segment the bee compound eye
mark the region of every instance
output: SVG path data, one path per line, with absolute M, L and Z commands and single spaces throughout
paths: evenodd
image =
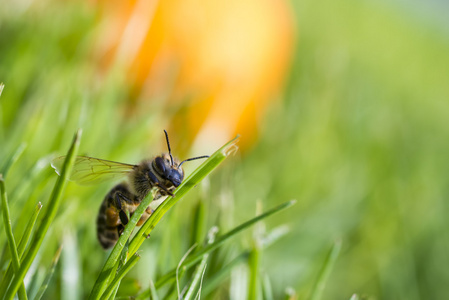
M 162 157 L 156 157 L 155 160 L 155 165 L 156 169 L 161 173 L 159 174 L 164 174 L 166 171 L 165 165 L 164 161 Z

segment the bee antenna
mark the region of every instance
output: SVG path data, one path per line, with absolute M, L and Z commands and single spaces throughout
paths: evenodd
M 166 130 L 164 130 L 164 131 L 166 138 L 168 148 L 169 152 L 169 155 L 171 159 L 171 163 L 172 167 L 174 165 L 174 161 L 171 153 L 171 150 L 169 142 L 168 134 Z
M 183 161 L 179 164 L 179 168 L 184 162 L 200 159 L 207 158 L 210 156 L 204 155 L 206 156 L 201 156 L 187 159 Z

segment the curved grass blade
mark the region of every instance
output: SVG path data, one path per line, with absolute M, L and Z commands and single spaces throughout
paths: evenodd
M 334 264 L 337 259 L 341 249 L 341 240 L 337 240 L 333 245 L 330 250 L 319 273 L 319 275 L 313 287 L 311 295 L 310 300 L 316 300 L 321 299 L 322 293 L 325 287 L 326 282 L 332 269 Z
M 214 153 L 205 161 L 185 180 L 181 184 L 174 192 L 175 196 L 167 198 L 155 211 L 140 229 L 131 242 L 130 247 L 130 255 L 133 255 L 138 249 L 160 220 L 170 208 L 174 206 L 183 196 L 200 182 L 205 177 L 217 167 L 224 159 L 237 150 L 236 144 L 239 138 L 238 136 L 227 143 Z
M 5 296 L 5 299 L 12 300 L 32 263 L 54 218 L 55 217 L 61 202 L 62 194 L 65 188 L 67 182 L 66 180 L 72 168 L 79 147 L 82 131 L 78 130 L 74 137 L 66 158 L 62 172 L 60 177 L 58 177 L 48 203 L 42 217 L 41 223 L 39 225 L 32 240 L 29 248 L 25 255 L 18 273 L 15 276 Z
M 4 179 L 2 174 L 0 174 L 0 186 L 2 207 L 3 217 L 4 226 L 8 241 L 8 243 L 12 259 L 12 265 L 15 273 L 17 274 L 20 268 L 20 261 L 19 256 L 14 237 L 11 226 L 11 222 L 9 209 Z M 25 292 L 25 287 L 22 280 L 19 289 L 19 299 L 27 299 L 26 290 Z
M 180 282 L 180 279 L 183 274 L 185 270 L 184 268 L 181 268 L 181 266 L 183 262 L 197 246 L 196 244 L 195 244 L 191 246 L 184 255 L 179 262 L 176 269 L 176 288 L 178 296 L 178 299 L 182 299 L 179 282 Z
M 18 250 L 18 254 L 21 259 L 23 258 L 22 256 L 26 246 L 27 245 L 33 228 L 36 222 L 37 217 L 42 207 L 41 203 L 39 202 L 34 211 L 27 225 L 19 243 Z M 2 281 L 0 287 L 0 295 L 4 295 L 8 286 L 9 286 L 13 276 L 13 271 L 12 264 L 10 263 L 5 273 Z
M 267 217 L 291 206 L 297 201 L 291 200 L 280 205 L 254 218 L 247 221 L 236 227 L 227 233 L 217 238 L 215 242 L 205 247 L 194 253 L 188 258 L 183 262 L 182 267 L 188 268 L 192 266 L 201 259 L 203 255 L 216 249 L 222 245 L 226 241 L 242 231 L 248 228 L 252 225 Z M 155 284 L 156 288 L 159 288 L 174 278 L 176 270 L 172 270 L 166 274 L 159 279 Z
M 200 264 L 197 266 L 196 270 L 193 275 L 193 279 L 188 289 L 184 298 L 182 299 L 188 300 L 192 299 L 197 288 L 199 293 L 201 289 L 202 281 L 203 276 L 205 272 L 209 255 L 210 254 L 206 253 L 201 260 Z M 207 244 L 211 244 L 215 240 L 215 236 L 218 231 L 218 227 L 212 227 L 208 234 L 208 239 Z M 198 285 L 200 285 L 200 286 L 199 290 Z
M 43 283 L 35 297 L 34 300 L 40 300 L 45 292 L 49 284 L 54 273 L 56 267 L 59 260 L 60 255 L 62 250 L 62 244 L 58 249 L 54 257 L 53 258 L 51 266 L 47 274 Z
M 207 264 L 205 264 L 202 272 L 199 284 L 199 288 L 196 295 L 194 300 L 200 299 L 201 297 L 201 292 L 203 283 L 204 275 L 206 270 Z
M 101 298 L 102 299 L 109 299 L 113 292 L 116 291 L 116 287 L 117 287 L 119 283 L 123 278 L 138 261 L 141 257 L 137 255 L 133 255 L 120 270 L 107 288 L 104 294 Z

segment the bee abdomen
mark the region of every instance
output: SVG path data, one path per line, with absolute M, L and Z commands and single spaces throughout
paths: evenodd
M 121 232 L 123 231 L 124 227 L 121 223 L 119 215 L 119 210 L 117 206 L 117 202 L 115 198 L 117 191 L 126 197 L 132 198 L 132 196 L 129 192 L 128 188 L 126 184 L 120 184 L 115 187 L 107 194 L 100 207 L 99 213 L 97 219 L 97 237 L 101 245 L 104 249 L 108 249 L 114 246 L 118 240 Z
M 107 206 L 107 198 L 102 202 L 97 219 L 97 238 L 101 245 L 104 249 L 108 249 L 115 245 L 119 237 L 117 227 L 115 226 L 107 226 L 107 218 L 106 214 Z

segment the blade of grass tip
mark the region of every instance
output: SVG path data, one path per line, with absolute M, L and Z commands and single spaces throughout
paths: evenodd
M 1 195 L 2 207 L 4 226 L 7 237 L 9 247 L 12 259 L 13 270 L 17 274 L 20 268 L 20 261 L 19 256 L 14 237 L 12 230 L 11 223 L 10 215 L 4 179 L 2 174 L 0 174 L 0 185 Z M 18 294 L 20 299 L 27 299 L 26 290 L 25 292 L 25 287 L 22 279 L 22 282 L 20 282 L 20 286 Z
M 119 259 L 123 249 L 126 244 L 128 239 L 140 218 L 145 210 L 153 199 L 152 193 L 149 193 L 142 201 L 136 210 L 126 226 L 122 234 L 107 259 L 92 289 L 89 299 L 99 299 L 107 287 L 109 283 L 114 275 L 119 263 Z
M 42 207 L 41 203 L 39 202 L 34 211 L 27 225 L 19 243 L 18 250 L 18 254 L 21 259 L 23 258 L 23 253 L 28 242 L 33 228 L 36 222 L 37 217 Z M 0 295 L 4 295 L 8 286 L 9 286 L 13 276 L 13 271 L 12 264 L 10 263 L 5 273 L 2 281 L 0 287 Z
M 233 237 L 238 233 L 248 228 L 259 221 L 293 205 L 297 201 L 291 200 L 280 205 L 256 217 L 245 222 L 231 230 L 225 234 L 217 238 L 215 242 L 201 249 L 193 254 L 187 259 L 183 263 L 182 267 L 189 268 L 194 264 L 201 259 L 204 254 L 212 251 L 221 246 L 224 242 Z M 156 288 L 159 288 L 169 281 L 175 275 L 175 270 L 171 270 L 160 278 L 155 284 Z
M 340 239 L 334 243 L 329 252 L 320 271 L 316 281 L 312 290 L 310 300 L 317 300 L 321 298 L 323 290 L 324 290 L 326 282 L 333 267 L 335 262 L 337 259 L 340 252 L 342 243 Z
M 136 254 L 131 257 L 128 261 L 119 271 L 115 277 L 109 285 L 102 296 L 101 299 L 109 299 L 109 298 L 116 289 L 116 286 L 130 270 L 138 261 L 141 257 Z
M 351 300 L 359 300 L 360 298 L 357 294 L 353 294 L 350 299 Z
M 200 263 L 197 267 L 195 272 L 194 272 L 192 281 L 188 289 L 184 298 L 183 299 L 187 300 L 192 299 L 196 290 L 197 290 L 199 284 L 201 284 L 204 273 L 205 273 L 207 262 L 209 255 L 207 252 L 206 254 L 204 254 L 202 259 Z M 217 234 L 218 230 L 218 228 L 214 226 L 209 230 L 208 235 L 207 244 L 210 244 L 214 242 L 216 234 Z
M 134 237 L 130 245 L 130 255 L 133 255 L 139 248 L 146 238 L 149 235 L 156 225 L 169 209 L 175 205 L 184 195 L 194 187 L 211 172 L 222 163 L 225 158 L 236 151 L 237 147 L 236 144 L 239 138 L 238 136 L 227 143 L 215 152 L 205 161 L 185 180 L 181 184 L 174 192 L 175 196 L 167 198 L 153 213 L 143 225 Z
M 62 249 L 62 244 L 58 249 L 54 257 L 53 258 L 50 268 L 48 271 L 43 283 L 34 299 L 35 300 L 40 300 L 45 292 L 49 284 L 54 273 L 56 267 L 58 263 L 59 259 Z
M 25 143 L 21 143 L 14 153 L 8 159 L 3 167 L 2 174 L 3 172 L 3 177 L 6 178 L 9 171 L 11 167 L 20 157 L 23 153 L 26 148 L 27 144 Z
M 40 223 L 30 244 L 30 246 L 23 259 L 19 272 L 15 276 L 5 296 L 5 299 L 12 300 L 19 287 L 32 263 L 54 218 L 55 217 L 61 202 L 62 194 L 65 188 L 69 174 L 70 174 L 79 146 L 82 132 L 80 128 L 75 135 L 66 157 L 60 176 L 58 177 L 42 218 Z

